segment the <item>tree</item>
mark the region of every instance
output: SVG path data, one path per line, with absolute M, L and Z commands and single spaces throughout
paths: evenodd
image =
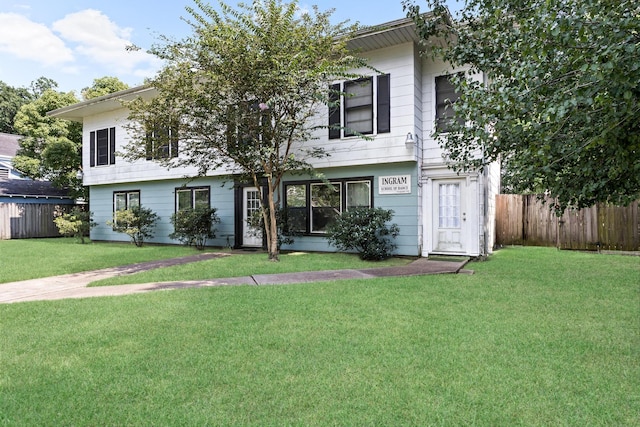
M 177 42 L 166 39 L 151 51 L 168 64 L 150 83 L 159 92 L 151 102 L 138 99 L 128 105 L 131 111 L 133 144 L 128 148 L 127 159 L 145 158 L 149 134 L 160 135 L 167 132 L 148 132 L 150 126 L 176 129 L 180 140 L 180 156 L 162 161 L 168 167 L 195 166 L 201 175 L 222 168 L 257 187 L 266 187 L 266 204 L 262 210 L 269 259 L 278 260 L 276 207 L 279 203 L 278 189 L 285 173 L 314 173 L 310 161 L 327 155 L 326 151 L 308 143 L 316 123 L 311 120 L 321 106 L 330 102 L 329 85 L 337 78 L 356 77 L 347 70 L 366 66 L 365 61 L 351 54 L 346 47 L 346 36 L 357 28 L 343 23 L 334 26 L 329 20 L 331 12 L 320 12 L 315 7 L 312 13 L 301 14 L 296 1 L 286 4 L 278 0 L 255 1 L 250 6 L 242 4 L 236 10 L 220 2 L 220 13 L 200 0 L 195 0 L 198 10 L 187 7 L 194 36 Z M 167 142 L 158 141 L 156 146 Z
M 427 46 L 435 36 L 449 41 L 444 47 L 428 49 L 455 67 L 469 65 L 469 73 L 485 72 L 489 80 L 485 85 L 462 78 L 456 81 L 461 97 L 452 107 L 458 120 L 452 120 L 450 133 L 436 135 L 457 170 L 475 169 L 501 158 L 505 161 L 511 185 L 517 190 L 542 190 L 556 198 L 558 211 L 570 206 L 584 207 L 605 201 L 624 204 L 640 197 L 640 6 L 635 0 L 467 0 L 457 22 L 451 19 L 442 0 L 427 0 L 433 14 L 421 14 L 420 8 L 412 0 L 404 0 L 403 5 L 415 22 L 422 42 Z
M 82 96 L 83 100 L 87 100 L 128 89 L 128 85 L 115 77 L 106 76 L 101 78 L 97 78 L 93 80 L 93 86 L 82 89 Z
M 73 196 L 79 197 L 84 194 L 81 180 L 76 176 L 81 167 L 82 124 L 47 116 L 46 112 L 79 102 L 72 92 L 66 93 L 57 92 L 51 89 L 46 89 L 39 98 L 28 104 L 23 105 L 16 115 L 14 125 L 16 131 L 25 137 L 20 139 L 20 147 L 16 156 L 13 161 L 16 168 L 32 179 L 49 179 L 57 187 L 70 189 Z
M 14 118 L 21 106 L 30 102 L 34 99 L 32 95 L 26 88 L 14 88 L 0 81 L 0 132 L 12 134 L 16 132 L 14 128 Z

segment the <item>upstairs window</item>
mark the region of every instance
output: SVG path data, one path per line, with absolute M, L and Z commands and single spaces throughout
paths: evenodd
M 450 79 L 454 76 L 452 75 L 437 76 L 435 80 L 436 96 L 436 113 L 435 124 L 437 132 L 449 132 L 453 123 L 456 121 L 462 125 L 465 121 L 461 118 L 455 118 L 455 113 L 452 107 L 455 102 L 460 98 L 460 94 Z
M 178 129 L 177 125 L 167 126 L 161 126 L 157 124 L 151 124 L 148 128 L 146 135 L 146 159 L 149 160 L 174 158 L 178 156 Z
M 390 132 L 390 75 L 380 75 L 331 85 L 329 96 L 329 139 L 354 136 L 360 134 L 377 134 Z
M 90 132 L 90 167 L 115 164 L 115 147 L 116 143 L 115 140 L 116 136 L 115 127 L 99 130 Z

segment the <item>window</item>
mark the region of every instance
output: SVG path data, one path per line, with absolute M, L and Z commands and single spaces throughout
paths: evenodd
M 436 116 L 435 120 L 436 130 L 440 132 L 448 132 L 450 129 L 454 119 L 454 113 L 452 106 L 460 97 L 460 93 L 456 91 L 455 85 L 452 83 L 451 79 L 452 75 L 437 76 L 435 80 L 436 94 Z M 464 123 L 463 119 L 459 118 L 458 123 L 462 124 Z
M 287 227 L 292 231 L 305 234 L 325 233 L 327 227 L 336 216 L 340 214 L 343 210 L 358 207 L 372 207 L 372 178 L 368 178 L 339 179 L 330 181 L 330 185 L 324 182 L 293 182 L 284 184 L 285 192 L 285 209 L 287 213 Z
M 176 199 L 176 212 L 185 209 L 194 209 L 198 207 L 210 207 L 210 191 L 209 187 L 183 187 L 175 189 Z
M 90 167 L 115 164 L 115 127 L 99 130 L 90 132 Z
M 328 224 L 342 211 L 341 194 L 341 183 L 332 182 L 331 185 L 321 183 L 311 184 L 311 232 L 325 232 Z
M 377 134 L 390 132 L 390 75 L 380 75 L 331 85 L 329 92 L 329 139 L 335 139 L 362 134 Z
M 146 160 L 174 158 L 178 156 L 178 125 L 166 126 L 161 126 L 157 124 L 151 124 L 148 128 L 146 136 Z
M 460 228 L 460 184 L 439 184 L 439 228 Z
M 114 214 L 113 219 L 114 225 L 116 222 L 116 218 L 115 214 L 117 211 L 121 211 L 134 208 L 135 207 L 140 207 L 140 190 L 135 190 L 133 191 L 119 191 L 113 193 L 113 210 Z

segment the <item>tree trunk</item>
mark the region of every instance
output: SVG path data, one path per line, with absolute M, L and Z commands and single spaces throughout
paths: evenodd
M 267 238 L 267 247 L 269 256 L 269 260 L 276 262 L 279 261 L 278 236 L 277 229 L 276 208 L 274 198 L 274 191 L 273 191 L 271 179 L 268 179 L 268 214 L 269 218 L 265 223 Z

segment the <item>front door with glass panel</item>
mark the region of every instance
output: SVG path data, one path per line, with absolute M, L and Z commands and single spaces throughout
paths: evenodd
M 262 234 L 262 230 L 257 230 L 250 226 L 247 220 L 259 212 L 260 208 L 260 191 L 254 187 L 245 187 L 243 190 L 243 246 L 250 247 L 262 247 L 263 243 Z
M 466 221 L 466 214 L 464 200 L 464 180 L 460 180 L 452 181 L 448 180 L 446 181 L 434 181 L 433 193 L 434 197 L 433 224 L 434 251 L 439 252 L 463 253 L 465 251 L 464 242 L 464 233 Z

